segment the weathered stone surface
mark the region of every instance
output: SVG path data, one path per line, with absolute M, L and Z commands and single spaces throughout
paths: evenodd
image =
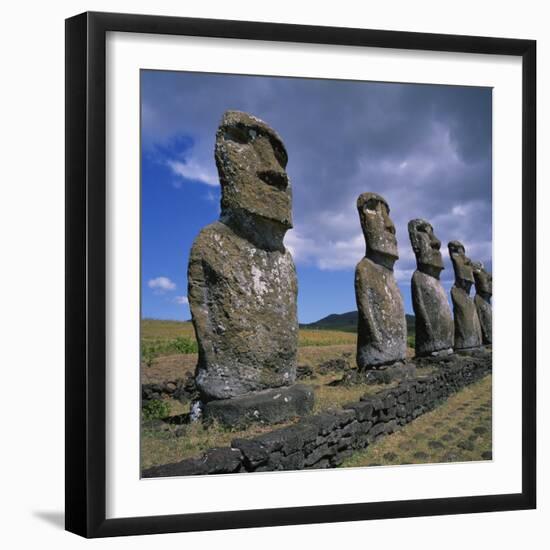
M 350 370 L 350 366 L 347 360 L 343 358 L 333 358 L 335 359 L 330 359 L 320 364 L 316 369 L 319 374 L 338 373 Z
M 298 451 L 308 444 L 315 440 L 317 434 L 316 427 L 310 424 L 307 418 L 302 423 L 284 428 L 273 432 L 260 435 L 257 439 L 263 443 L 267 448 L 275 451 L 279 451 L 286 456 L 290 455 Z
M 396 283 L 393 271 L 393 265 L 398 258 L 397 243 L 395 236 L 395 228 L 389 216 L 389 207 L 385 199 L 374 193 L 364 193 L 358 197 L 357 206 L 366 244 L 366 256 L 357 265 L 355 273 L 355 289 L 358 312 L 357 366 L 361 369 L 369 369 L 405 359 L 406 353 L 406 322 L 402 297 Z
M 341 379 L 330 382 L 328 386 L 352 386 L 358 384 L 378 385 L 379 384 L 389 384 L 397 380 L 403 380 L 414 377 L 416 373 L 416 365 L 411 362 L 396 362 L 386 366 L 379 366 L 378 368 L 366 370 L 353 369 L 346 371 Z
M 261 390 L 294 384 L 295 379 L 298 327 L 296 307 L 297 285 L 295 268 L 290 252 L 283 246 L 283 238 L 287 230 L 292 227 L 290 183 L 286 173 L 287 153 L 279 135 L 261 120 L 245 113 L 227 111 L 216 134 L 215 157 L 222 189 L 220 220 L 204 228 L 195 240 L 191 251 L 188 269 L 188 297 L 199 350 L 199 357 L 196 372 L 196 383 L 203 401 L 226 399 Z
M 492 290 L 492 275 L 484 269 L 483 265 L 478 262 L 473 262 L 473 271 L 475 283 L 476 294 L 474 299 L 481 327 L 482 335 L 482 342 L 487 345 L 492 344 L 492 308 L 491 304 Z
M 470 290 L 474 280 L 472 264 L 471 260 L 465 255 L 465 247 L 458 241 L 452 241 L 448 244 L 450 256 L 453 264 L 455 276 L 455 283 L 451 291 L 454 313 L 454 350 L 460 350 L 478 347 L 482 344 L 481 328 L 476 307 L 473 300 L 470 297 Z
M 146 478 L 161 477 L 170 477 L 196 475 L 206 475 L 236 473 L 241 469 L 242 459 L 241 453 L 238 449 L 228 448 L 215 448 L 207 451 L 202 457 L 187 459 L 177 463 L 168 464 L 152 467 L 143 471 L 142 476 Z
M 214 419 L 225 425 L 234 427 L 239 426 L 245 426 L 255 422 L 269 424 L 280 422 L 293 417 L 304 415 L 311 411 L 314 401 L 314 394 L 312 389 L 308 386 L 297 384 L 290 387 L 283 387 L 251 393 L 225 400 L 213 400 L 205 404 L 203 410 L 204 417 L 206 421 Z
M 415 313 L 415 322 L 416 330 L 415 345 L 416 355 L 422 356 L 443 351 L 452 350 L 453 342 L 453 319 L 445 291 L 439 279 L 444 266 L 440 250 L 441 243 L 434 234 L 432 225 L 422 219 L 414 219 L 409 222 L 408 229 L 412 247 L 415 253 L 417 264 L 417 269 L 413 275 L 411 284 L 413 308 Z
M 296 371 L 296 379 L 299 380 L 303 380 L 316 378 L 316 375 L 312 367 L 308 365 L 298 365 Z
M 318 414 L 307 419 L 308 425 L 313 426 L 319 435 L 325 436 L 337 429 L 353 421 L 355 417 L 355 412 L 352 410 L 341 411 L 337 410 L 335 411 L 326 411 Z
M 257 439 L 248 439 L 241 438 L 231 441 L 231 447 L 239 450 L 242 454 L 245 465 L 248 470 L 254 470 L 268 461 L 272 452 L 263 442 Z
M 360 401 L 356 402 L 350 403 L 344 406 L 345 409 L 350 409 L 354 411 L 357 419 L 361 422 L 365 421 L 372 420 L 374 416 L 374 409 L 372 403 L 369 401 Z
M 144 404 L 153 399 L 159 399 L 164 395 L 185 402 L 195 399 L 197 397 L 194 376 L 190 374 L 185 379 L 180 378 L 162 383 L 146 383 L 142 384 L 142 403 Z

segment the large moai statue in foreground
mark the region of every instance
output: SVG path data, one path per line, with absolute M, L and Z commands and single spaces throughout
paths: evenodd
M 385 199 L 374 193 L 364 193 L 358 197 L 357 206 L 366 244 L 366 255 L 357 265 L 355 273 L 355 289 L 358 313 L 357 365 L 360 370 L 372 369 L 400 361 L 405 360 L 407 331 L 403 300 L 394 277 L 393 266 L 398 257 L 397 242 L 393 223 L 389 216 L 390 209 Z
M 482 344 L 481 329 L 476 307 L 469 294 L 471 287 L 474 283 L 473 269 L 471 260 L 465 254 L 465 249 L 462 243 L 458 241 L 452 241 L 448 243 L 449 252 L 453 265 L 455 276 L 455 283 L 451 291 L 454 313 L 454 326 L 455 330 L 454 339 L 454 350 L 462 350 L 476 348 Z
M 473 262 L 473 272 L 474 276 L 476 293 L 474 299 L 481 327 L 482 337 L 482 343 L 486 345 L 492 344 L 492 307 L 491 303 L 492 291 L 492 275 L 484 269 L 483 265 L 479 262 Z
M 453 342 L 453 319 L 445 291 L 440 281 L 440 274 L 444 267 L 442 256 L 440 251 L 441 243 L 437 238 L 430 223 L 421 219 L 414 219 L 409 222 L 408 229 L 411 244 L 415 254 L 417 263 L 417 269 L 413 274 L 411 284 L 413 307 L 415 314 L 416 335 L 415 340 L 416 356 L 422 356 L 444 354 L 452 352 Z
M 281 138 L 264 121 L 243 112 L 226 111 L 216 134 L 215 157 L 221 184 L 221 213 L 218 221 L 202 229 L 192 247 L 188 269 L 188 297 L 199 350 L 196 379 L 205 415 L 233 425 L 250 421 L 278 421 L 307 411 L 312 407 L 313 393 L 303 386 L 293 386 L 296 375 L 298 332 L 297 309 L 297 279 L 292 256 L 283 243 L 284 234 L 292 227 L 291 188 L 286 171 L 287 153 Z

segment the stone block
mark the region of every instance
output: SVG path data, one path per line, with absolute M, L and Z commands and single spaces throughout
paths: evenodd
M 163 477 L 173 477 L 197 475 L 225 474 L 238 472 L 241 468 L 242 464 L 242 454 L 238 449 L 228 448 L 214 448 L 207 451 L 202 457 L 198 458 L 187 459 L 176 463 L 167 464 L 150 468 L 143 472 L 142 476 L 146 478 Z
M 296 384 L 296 385 L 246 394 L 242 396 L 229 399 L 210 401 L 204 405 L 203 413 L 205 420 L 216 420 L 224 425 L 234 427 L 243 427 L 255 423 L 273 424 L 287 420 L 294 417 L 306 415 L 312 410 L 314 401 L 314 394 L 311 388 L 304 385 Z

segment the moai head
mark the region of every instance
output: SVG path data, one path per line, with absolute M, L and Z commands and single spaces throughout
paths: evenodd
M 472 262 L 473 274 L 474 276 L 476 292 L 485 298 L 490 298 L 492 295 L 492 274 L 486 271 L 482 263 L 480 262 Z
M 215 157 L 222 189 L 221 220 L 230 222 L 239 229 L 246 230 L 251 225 L 268 233 L 272 232 L 276 238 L 281 240 L 288 229 L 292 228 L 291 191 L 289 179 L 285 170 L 288 158 L 284 144 L 276 132 L 261 120 L 249 114 L 237 111 L 226 111 L 216 134 Z
M 465 254 L 465 249 L 462 243 L 458 241 L 452 241 L 448 243 L 449 253 L 452 261 L 455 275 L 455 285 L 469 293 L 471 287 L 474 282 L 472 263 L 470 259 Z
M 432 225 L 423 219 L 414 219 L 408 222 L 408 230 L 411 243 L 413 249 L 416 257 L 418 269 L 427 274 L 439 279 L 440 272 L 444 269 L 443 259 L 440 251 L 441 241 L 435 236 Z
M 366 243 L 366 256 L 375 262 L 389 269 L 393 269 L 393 265 L 398 258 L 398 252 L 395 227 L 389 215 L 390 211 L 388 204 L 384 198 L 377 194 L 368 192 L 360 195 L 357 200 L 357 207 L 364 236 Z

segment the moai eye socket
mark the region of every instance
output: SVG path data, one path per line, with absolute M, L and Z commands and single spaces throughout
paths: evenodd
M 230 126 L 225 129 L 224 134 L 224 138 L 228 140 L 236 142 L 241 144 L 245 144 L 250 141 L 250 137 L 249 133 L 245 127 L 241 126 Z
M 285 150 L 278 145 L 278 143 L 277 143 L 272 140 L 273 141 L 271 141 L 275 157 L 282 168 L 286 168 L 287 162 L 288 162 L 288 158 Z
M 367 211 L 375 213 L 378 209 L 381 202 L 376 199 L 372 198 L 368 200 L 367 200 L 364 206 L 364 210 Z

